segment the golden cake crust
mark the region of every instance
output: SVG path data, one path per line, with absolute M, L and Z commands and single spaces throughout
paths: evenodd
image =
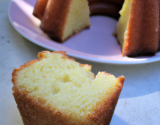
M 125 42 L 125 43 L 122 49 L 122 55 L 125 56 L 133 56 L 149 54 L 155 54 L 158 48 L 159 40 L 159 9 L 158 0 L 144 0 L 146 1 L 138 0 L 132 0 L 130 16 Z
M 78 122 L 76 119 L 72 119 L 72 121 L 68 116 L 68 114 L 63 113 L 60 111 L 56 109 L 54 109 L 45 105 L 44 106 L 44 101 L 41 99 L 37 99 L 33 98 L 29 95 L 22 93 L 16 85 L 17 83 L 17 73 L 27 67 L 35 63 L 45 57 L 43 53 L 49 53 L 44 51 L 45 52 L 40 52 L 38 55 L 38 60 L 34 60 L 30 61 L 23 65 L 18 69 L 14 69 L 13 74 L 12 72 L 13 91 L 13 95 L 17 104 L 17 106 L 20 112 L 24 125 L 63 125 L 61 124 L 68 125 L 84 125 L 82 124 L 89 125 L 108 125 L 110 122 L 116 105 L 121 91 L 123 86 L 124 80 L 124 76 L 119 77 L 118 80 L 119 84 L 118 84 L 116 89 L 113 95 L 111 95 L 99 103 L 95 109 L 95 112 L 91 114 L 88 114 L 85 118 Z M 52 53 L 59 53 L 63 55 L 62 58 L 65 59 L 72 59 L 68 57 L 65 52 L 61 51 Z M 106 75 L 109 75 L 107 72 Z M 80 65 L 83 66 L 85 65 Z
M 42 19 L 41 26 L 40 26 L 43 31 L 50 37 L 60 42 L 64 41 L 60 38 L 62 38 L 65 24 L 67 20 L 67 15 L 69 14 L 69 10 L 70 4 L 72 0 L 63 0 L 59 1 L 55 0 L 51 0 L 49 1 L 48 1 L 44 14 L 43 18 Z M 57 13 L 57 12 L 61 12 L 62 13 Z M 52 7 L 53 6 L 55 7 Z
M 34 16 L 41 20 L 42 20 L 45 10 L 46 6 L 48 2 L 48 0 L 37 0 L 37 1 L 34 8 L 33 13 Z
M 63 33 L 67 19 L 69 12 L 70 5 L 72 1 L 73 0 L 63 0 L 59 1 L 55 0 L 56 1 L 52 0 L 51 0 L 47 3 L 43 17 L 41 21 L 41 26 L 40 26 L 43 31 L 51 38 L 57 41 L 62 43 L 63 42 L 74 35 L 78 33 L 78 32 L 75 32 L 69 36 L 65 39 L 64 40 L 62 39 Z M 91 26 L 89 25 L 85 27 L 79 31 L 80 32 L 82 30 L 87 29 Z M 35 12 L 39 12 L 37 8 L 35 8 Z M 61 12 L 62 13 L 57 13 L 57 12 Z M 39 14 L 41 15 L 40 12 Z M 53 6 L 55 7 L 52 7 Z

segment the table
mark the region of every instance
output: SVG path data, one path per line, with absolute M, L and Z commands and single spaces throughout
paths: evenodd
M 96 75 L 98 71 L 105 71 L 109 73 L 113 74 L 117 77 L 123 75 L 126 77 L 123 89 L 118 102 L 110 125 L 160 125 L 160 66 L 160 62 L 150 63 L 151 64 L 129 65 L 119 65 L 103 64 L 86 61 L 78 59 L 76 60 L 80 62 L 89 64 L 93 66 L 92 70 Z M 21 118 L 14 99 L 12 95 L 12 84 L 11 80 L 12 76 L 11 75 L 14 68 L 19 68 L 23 64 L 33 59 L 37 59 L 37 53 L 46 49 L 38 46 L 32 43 L 19 34 L 12 26 L 8 18 L 8 8 L 10 0 L 0 0 L 0 96 L 0 125 L 23 125 Z

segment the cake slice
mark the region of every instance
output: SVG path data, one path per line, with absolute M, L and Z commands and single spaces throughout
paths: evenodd
M 81 64 L 70 58 L 66 54 L 66 53 L 61 51 L 57 52 L 51 52 L 46 51 L 38 53 L 38 59 L 30 61 L 23 65 L 18 69 L 14 69 L 12 76 L 13 88 L 13 94 L 24 123 L 24 125 L 108 125 L 111 119 L 118 99 L 123 86 L 124 76 L 116 78 L 112 75 L 104 72 L 99 72 L 95 78 L 94 74 L 90 71 L 92 66 L 85 64 Z
M 59 42 L 63 42 L 64 41 L 68 38 L 86 28 L 88 28 L 90 27 L 89 10 L 88 1 L 86 0 L 49 0 L 47 3 L 45 10 L 44 15 L 42 19 L 41 25 L 41 29 L 50 37 Z
M 121 11 L 120 12 L 121 17 L 120 18 L 115 32 L 118 40 L 121 46 L 122 50 L 122 55 L 125 56 L 133 56 L 149 54 L 155 54 L 158 48 L 159 38 L 159 7 L 158 0 L 125 0 L 125 3 L 124 3 Z

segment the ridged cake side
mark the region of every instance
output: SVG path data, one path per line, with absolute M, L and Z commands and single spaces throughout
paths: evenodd
M 42 19 L 41 25 L 41 29 L 50 37 L 59 42 L 63 42 L 70 37 L 75 34 L 86 28 L 90 28 L 89 11 L 88 1 L 86 0 L 60 0 L 62 1 L 56 0 L 49 0 L 47 4 L 45 10 L 44 15 Z M 38 12 L 37 8 L 35 11 L 37 10 L 37 12 Z
M 42 19 L 44 15 L 45 10 L 48 2 L 48 0 L 37 0 L 37 1 L 34 8 L 33 13 L 34 16 L 41 20 L 42 20 Z
M 116 30 L 116 34 L 119 42 L 120 42 L 122 49 L 122 55 L 125 56 L 133 56 L 149 54 L 155 54 L 158 48 L 159 40 L 159 9 L 158 0 L 147 0 L 143 1 L 139 0 L 125 0 L 125 4 L 123 6 L 121 13 L 121 17 L 118 23 L 117 29 Z M 127 21 L 126 19 L 127 16 Z

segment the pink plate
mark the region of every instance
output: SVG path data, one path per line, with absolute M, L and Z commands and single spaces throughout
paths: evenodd
M 54 41 L 49 38 L 43 33 L 39 27 L 40 23 L 40 21 L 33 16 L 32 13 L 36 0 L 12 0 L 10 4 L 8 13 L 10 21 L 15 29 L 22 35 L 29 40 L 34 43 L 50 50 L 61 50 L 66 51 L 69 56 L 95 62 L 103 63 L 118 64 L 138 64 L 155 62 L 160 60 L 160 52 L 156 52 L 155 56 L 138 57 L 136 58 L 122 57 L 120 47 L 117 43 L 116 38 L 111 34 L 114 32 L 117 22 L 117 21 L 109 17 L 103 16 L 96 16 L 90 17 L 91 21 L 91 28 L 87 30 L 85 30 L 78 34 L 74 36 L 65 42 L 61 44 Z

